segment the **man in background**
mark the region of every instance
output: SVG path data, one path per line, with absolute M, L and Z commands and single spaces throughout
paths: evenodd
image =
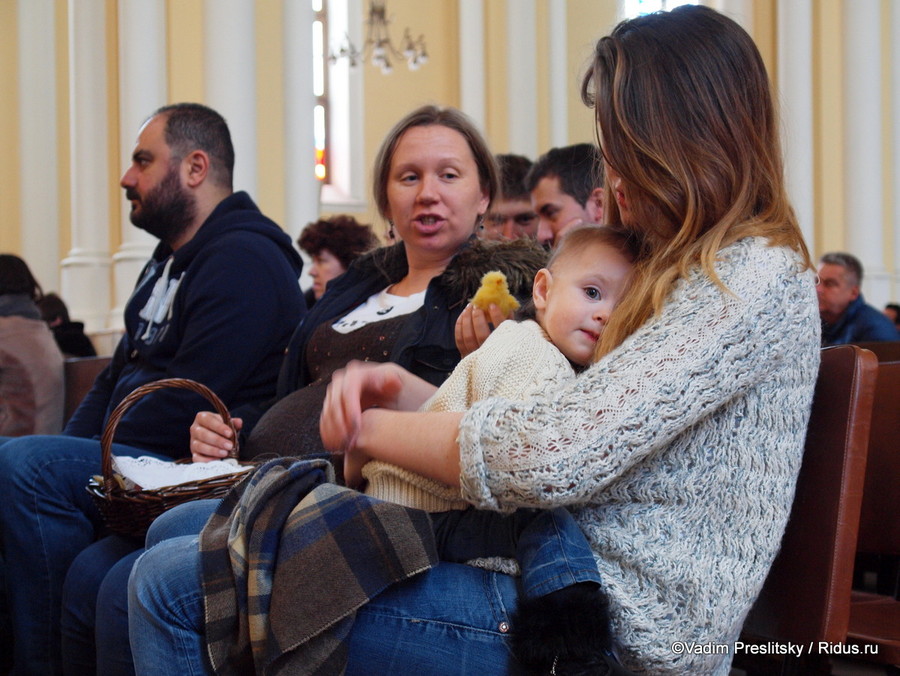
M 900 340 L 897 330 L 888 318 L 875 308 L 866 304 L 860 291 L 860 287 L 863 277 L 863 267 L 859 260 L 851 254 L 843 252 L 832 252 L 822 256 L 819 262 L 817 292 L 822 328 L 823 345 L 829 345 L 877 341 L 891 341 Z
M 499 154 L 495 156 L 500 174 L 500 194 L 492 203 L 478 234 L 483 239 L 492 240 L 537 239 L 538 217 L 532 207 L 530 193 L 525 184 L 525 178 L 533 163 L 524 156 L 512 154 Z
M 883 312 L 899 331 L 900 329 L 900 304 L 894 303 L 889 303 L 885 305 Z
M 539 217 L 537 240 L 546 246 L 552 247 L 569 228 L 582 223 L 603 223 L 603 181 L 602 158 L 598 148 L 592 144 L 583 143 L 549 150 L 536 161 L 526 176 L 525 183 L 530 193 L 532 207 Z

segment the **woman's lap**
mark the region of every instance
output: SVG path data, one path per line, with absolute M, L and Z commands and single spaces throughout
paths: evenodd
M 509 639 L 510 617 L 515 608 L 518 591 L 516 580 L 508 576 L 460 564 L 444 563 L 385 591 L 359 610 L 350 636 L 347 674 L 396 673 L 422 673 L 459 676 L 489 673 L 512 673 L 512 657 Z
M 488 673 L 510 673 L 512 661 L 509 643 L 509 617 L 515 608 L 518 592 L 516 579 L 460 564 L 445 563 L 385 591 L 359 610 L 349 640 L 349 659 L 346 674 L 397 673 L 423 673 L 460 676 Z M 131 637 L 139 674 L 202 673 L 205 653 L 201 636 L 203 610 L 197 537 L 180 537 L 156 545 L 139 560 L 130 580 Z M 164 627 L 164 635 L 154 636 L 153 628 Z

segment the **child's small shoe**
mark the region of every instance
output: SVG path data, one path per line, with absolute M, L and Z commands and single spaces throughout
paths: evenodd
M 513 652 L 526 675 L 585 676 L 622 676 L 628 673 L 611 656 L 611 634 L 609 622 L 607 597 L 595 583 L 579 583 L 533 599 L 522 599 L 517 610 L 512 616 L 513 638 Z

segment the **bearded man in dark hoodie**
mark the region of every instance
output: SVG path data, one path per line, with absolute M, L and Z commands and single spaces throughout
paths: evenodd
M 143 125 L 121 185 L 131 205 L 131 222 L 161 240 L 125 308 L 125 333 L 108 368 L 102 372 L 61 435 L 24 437 L 0 443 L 0 535 L 6 566 L 5 584 L 13 629 L 15 674 L 60 674 L 60 599 L 65 575 L 74 557 L 94 540 L 102 524 L 85 486 L 90 477 L 101 472 L 99 436 L 116 405 L 137 386 L 166 377 L 190 378 L 210 386 L 237 415 L 272 397 L 286 344 L 305 310 L 298 280 L 302 264 L 287 234 L 261 213 L 246 192 L 232 192 L 234 152 L 226 122 L 217 112 L 198 104 L 176 104 L 158 109 Z M 169 458 L 190 457 L 189 428 L 198 410 L 212 408 L 202 397 L 184 390 L 168 389 L 145 396 L 129 409 L 117 426 L 114 454 Z

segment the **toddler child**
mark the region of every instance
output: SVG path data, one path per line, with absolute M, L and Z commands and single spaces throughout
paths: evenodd
M 563 508 L 548 510 L 524 509 L 508 514 L 471 509 L 455 489 L 381 461 L 370 461 L 361 469 L 367 495 L 431 512 L 438 552 L 442 560 L 497 565 L 514 557 L 522 574 L 524 598 L 515 617 L 517 658 L 535 668 L 555 667 L 555 673 L 567 673 L 561 659 L 582 670 L 590 654 L 575 655 L 571 650 L 590 645 L 610 646 L 604 598 L 597 588 L 599 577 L 589 546 L 571 515 Z M 435 394 L 420 408 L 424 411 L 463 411 L 484 398 L 495 397 L 524 401 L 574 377 L 592 362 L 597 341 L 616 304 L 626 289 L 638 248 L 633 236 L 605 226 L 587 225 L 568 231 L 544 267 L 535 276 L 531 303 L 523 311 L 533 319 L 502 322 L 480 348 L 462 360 Z M 540 664 L 542 646 L 551 652 L 554 665 Z M 585 611 L 593 615 L 597 622 L 586 621 Z M 555 646 L 552 636 L 561 637 Z
M 463 359 L 432 397 L 421 407 L 422 411 L 465 411 L 474 403 L 492 396 L 521 401 L 548 391 L 571 378 L 591 363 L 597 341 L 613 309 L 626 288 L 637 246 L 632 236 L 605 226 L 590 225 L 577 228 L 563 238 L 547 263 L 534 277 L 532 301 L 520 312 L 521 322 L 507 321 L 501 323 L 480 348 Z M 365 492 L 374 497 L 432 512 L 468 508 L 456 490 L 381 461 L 371 461 L 362 468 L 362 475 L 368 482 Z

